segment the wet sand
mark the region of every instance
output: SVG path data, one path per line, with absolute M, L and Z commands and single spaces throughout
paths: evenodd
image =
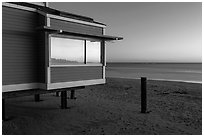
M 110 135 L 114 134 L 117 135 L 150 135 L 154 134 L 161 135 L 167 135 L 171 134 L 175 135 L 196 134 L 202 134 L 202 85 L 200 84 L 179 82 L 155 81 L 150 80 L 147 82 L 148 100 L 148 109 L 149 113 L 145 114 L 140 113 L 140 80 L 136 80 L 115 78 L 108 78 L 106 84 L 104 85 L 89 86 L 84 89 L 76 91 L 77 100 L 68 100 L 68 109 L 64 110 L 59 109 L 60 107 L 60 97 L 55 97 L 53 93 L 40 96 L 43 101 L 38 102 L 34 102 L 34 97 L 32 96 L 20 97 L 6 100 L 6 112 L 10 120 L 2 122 L 2 130 L 3 134 L 29 134 L 27 135 L 36 134 L 46 135 L 50 134 L 72 135 L 70 134 L 81 135 L 88 134 L 101 135 L 105 134 Z

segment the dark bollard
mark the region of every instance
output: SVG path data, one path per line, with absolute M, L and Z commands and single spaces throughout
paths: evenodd
M 146 85 L 146 77 L 141 77 L 141 113 L 146 113 L 147 111 L 147 100 Z
M 67 91 L 61 91 L 61 109 L 66 109 L 67 107 Z
M 2 120 L 5 121 L 6 120 L 5 111 L 5 99 L 2 99 Z
M 71 90 L 71 94 L 70 99 L 76 99 L 75 94 L 75 90 Z
M 59 91 L 57 91 L 56 94 L 57 97 L 59 97 Z
M 39 102 L 40 100 L 40 94 L 35 94 L 34 96 L 35 102 Z

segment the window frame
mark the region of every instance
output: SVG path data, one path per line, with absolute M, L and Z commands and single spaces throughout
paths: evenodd
M 85 40 L 85 51 L 86 49 L 85 53 L 86 55 L 85 54 L 86 60 L 86 64 L 102 64 L 102 41 L 92 40 Z M 100 51 L 99 55 L 100 59 L 99 62 L 88 62 L 88 58 L 87 53 L 88 49 L 87 51 L 88 47 L 87 49 L 88 45 L 87 47 L 87 41 L 91 41 L 89 42 L 94 41 L 95 41 L 100 43 L 99 47 Z
M 84 37 L 73 36 L 71 35 L 55 34 L 49 34 L 49 66 L 52 67 L 67 67 L 82 66 L 103 66 L 103 62 L 105 61 L 101 60 L 104 58 L 101 56 L 104 56 L 102 50 L 102 46 L 103 46 L 102 42 L 104 42 L 100 39 L 96 39 Z M 66 38 L 71 39 L 84 40 L 84 63 L 82 64 L 78 63 L 80 64 L 64 64 L 56 65 L 51 63 L 51 37 Z M 100 42 L 100 62 L 98 63 L 87 63 L 87 59 L 86 46 L 86 40 L 92 41 L 96 41 Z

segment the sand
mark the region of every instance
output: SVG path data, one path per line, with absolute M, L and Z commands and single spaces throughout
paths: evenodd
M 70 135 L 82 135 L 86 134 L 103 135 L 103 134 L 110 135 L 114 134 L 117 135 L 150 135 L 154 134 L 161 135 L 167 135 L 171 134 L 175 135 L 198 134 L 202 134 L 202 85 L 198 84 L 179 82 L 149 81 L 147 83 L 148 99 L 148 109 L 149 113 L 144 114 L 140 113 L 140 81 L 138 80 L 111 78 L 107 78 L 107 84 L 86 87 L 85 89 L 76 91 L 77 100 L 68 100 L 68 104 L 69 108 L 64 110 L 60 109 L 60 97 L 55 97 L 53 93 L 40 96 L 43 101 L 35 102 L 33 96 L 20 97 L 6 100 L 6 112 L 9 119 L 8 121 L 3 121 L 2 126 L 2 134 L 29 134 L 27 135 L 36 134 L 49 135 L 53 134 Z

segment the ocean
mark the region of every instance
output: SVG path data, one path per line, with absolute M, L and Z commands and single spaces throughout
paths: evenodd
M 123 78 L 138 79 L 141 77 L 147 77 L 147 79 L 161 80 L 174 81 L 182 81 L 196 83 L 202 83 L 202 63 L 107 63 L 106 72 L 106 77 Z

